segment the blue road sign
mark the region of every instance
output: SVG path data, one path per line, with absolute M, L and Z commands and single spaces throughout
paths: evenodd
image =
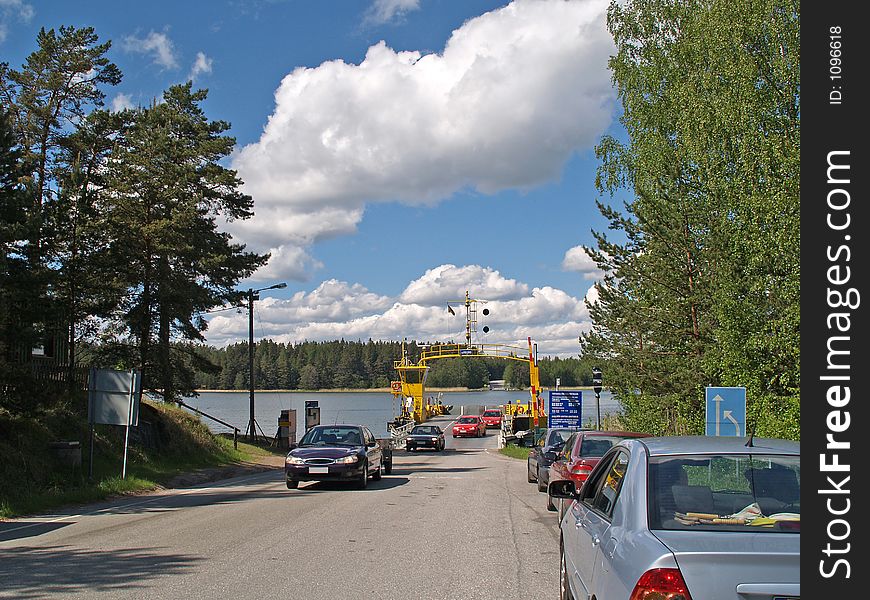
M 549 390 L 549 397 L 548 427 L 580 427 L 582 414 L 582 391 L 559 391 Z
M 740 437 L 746 435 L 746 387 L 706 387 L 706 436 L 729 436 Z

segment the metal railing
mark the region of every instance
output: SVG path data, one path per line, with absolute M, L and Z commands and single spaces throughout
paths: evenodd
M 391 442 L 391 446 L 394 448 L 404 447 L 406 439 L 410 432 L 416 424 L 412 420 L 411 422 L 398 426 L 390 425 L 388 426 Z
M 180 405 L 194 412 L 199 416 L 203 416 L 230 428 L 233 430 L 233 444 L 235 449 L 238 449 L 238 436 L 240 429 L 222 420 L 201 411 L 195 407 L 189 405 L 179 399 L 176 402 Z

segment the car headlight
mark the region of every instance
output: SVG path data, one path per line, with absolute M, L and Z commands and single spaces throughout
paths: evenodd
M 294 456 L 287 456 L 285 460 L 286 465 L 287 464 L 304 464 L 304 460 L 301 458 Z
M 431 440 L 433 442 L 437 442 L 438 440 L 438 438 L 436 437 L 432 437 Z
M 360 458 L 356 455 L 350 455 L 335 460 L 335 463 L 340 464 L 351 464 L 356 463 Z

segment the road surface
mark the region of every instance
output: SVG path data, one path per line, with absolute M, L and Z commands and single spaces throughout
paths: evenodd
M 133 497 L 0 524 L 0 598 L 80 598 L 161 599 L 190 598 L 311 599 L 451 599 L 558 598 L 558 532 L 555 514 L 545 510 L 545 496 L 527 482 L 525 461 L 504 457 L 496 451 L 497 433 L 492 431 L 486 438 L 452 438 L 447 427 L 456 416 L 445 416 L 432 420 L 446 430 L 447 449 L 444 453 L 395 451 L 393 473 L 361 490 L 334 483 L 301 483 L 298 490 L 287 490 L 280 469 L 193 487 Z

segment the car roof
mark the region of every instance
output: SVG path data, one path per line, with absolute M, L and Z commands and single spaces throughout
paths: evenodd
M 634 438 L 627 443 L 643 444 L 650 456 L 661 456 L 683 454 L 753 453 L 754 454 L 784 454 L 800 456 L 800 443 L 795 441 L 771 438 L 752 438 L 752 446 L 747 446 L 748 437 L 721 436 L 664 436 L 655 437 Z
M 646 433 L 629 431 L 607 430 L 585 430 L 578 432 L 585 437 L 599 436 L 618 437 L 651 437 L 651 435 Z

